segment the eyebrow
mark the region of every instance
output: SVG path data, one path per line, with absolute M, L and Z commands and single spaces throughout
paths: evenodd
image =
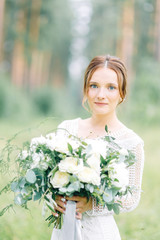
M 116 83 L 110 82 L 105 85 L 111 85 L 118 86 L 118 84 Z M 94 81 L 90 81 L 89 84 L 91 83 L 94 84 L 99 84 L 99 82 Z

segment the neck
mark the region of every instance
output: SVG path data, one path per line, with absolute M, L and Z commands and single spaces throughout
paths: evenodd
M 109 115 L 97 115 L 93 114 L 90 119 L 90 122 L 93 127 L 104 128 L 105 126 L 106 125 L 107 125 L 109 130 L 111 131 L 114 130 L 119 127 L 120 123 L 120 122 L 117 117 L 116 113 L 114 112 L 113 114 Z

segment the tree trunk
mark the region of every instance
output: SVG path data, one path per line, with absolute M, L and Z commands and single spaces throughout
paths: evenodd
M 132 60 L 134 52 L 134 0 L 129 0 L 131 1 L 124 1 L 123 6 L 122 19 L 120 28 L 122 29 L 122 35 L 120 40 L 118 44 L 117 54 L 124 62 L 127 68 L 128 72 L 129 79 L 131 79 L 133 75 L 132 66 Z
M 5 0 L 0 0 L 1 1 L 0 4 L 0 63 L 2 61 L 3 57 L 3 33 L 4 19 L 5 4 Z
M 155 20 L 155 48 L 154 46 L 155 52 L 155 56 L 158 61 L 160 61 L 160 0 L 156 0 L 156 5 Z

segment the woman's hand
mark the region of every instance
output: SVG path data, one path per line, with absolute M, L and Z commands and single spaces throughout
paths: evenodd
M 87 197 L 84 197 L 74 196 L 70 198 L 68 197 L 66 197 L 66 201 L 67 200 L 78 202 L 76 204 L 76 213 L 77 213 L 76 215 L 78 219 L 79 219 L 79 218 L 83 212 L 88 211 L 86 210 L 91 210 L 92 208 L 92 198 L 89 198 L 89 200 L 87 200 Z
M 66 207 L 66 202 L 67 204 L 66 200 L 75 201 L 76 203 L 76 217 L 77 219 L 81 219 L 82 217 L 82 213 L 88 210 L 91 210 L 92 208 L 92 198 L 88 198 L 90 199 L 88 201 L 86 197 L 84 197 L 74 196 L 70 198 L 68 197 L 66 197 L 66 199 L 62 196 L 57 195 L 55 199 L 55 201 L 57 205 L 58 206 L 54 206 L 55 212 L 52 212 L 53 216 L 58 217 L 58 213 L 56 211 L 63 213 L 65 213 Z
M 55 197 L 55 201 L 57 205 L 58 206 L 54 206 L 55 212 L 52 212 L 53 216 L 58 217 L 58 213 L 56 211 L 63 213 L 65 213 L 66 207 L 66 199 L 62 196 L 58 195 Z

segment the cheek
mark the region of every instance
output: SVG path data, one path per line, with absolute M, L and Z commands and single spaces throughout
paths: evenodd
M 89 89 L 88 92 L 88 98 L 92 99 L 93 98 L 96 96 L 96 90 L 95 89 L 93 90 L 94 89 Z
M 121 95 L 117 92 L 113 92 L 115 93 L 108 94 L 108 99 L 109 97 L 110 101 L 115 102 L 119 102 L 120 96 Z

